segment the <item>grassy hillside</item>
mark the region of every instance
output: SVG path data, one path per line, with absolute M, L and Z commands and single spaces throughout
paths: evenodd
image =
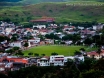
M 87 21 L 94 21 L 103 22 L 104 24 L 104 3 L 98 2 L 59 2 L 57 3 L 44 3 L 31 5 L 20 7 L 21 6 L 9 7 L 10 8 L 6 7 L 2 8 L 0 11 L 0 19 L 5 18 L 3 17 L 8 18 L 9 18 L 13 20 L 14 21 L 29 21 L 30 19 L 34 19 L 39 18 L 43 16 L 55 17 L 53 18 L 55 18 L 57 22 L 65 22 L 69 21 L 67 22 L 74 21 L 80 22 Z
M 20 1 L 23 3 L 30 4 L 38 3 L 47 2 L 63 2 L 76 1 L 99 1 L 104 2 L 104 0 L 24 0 Z

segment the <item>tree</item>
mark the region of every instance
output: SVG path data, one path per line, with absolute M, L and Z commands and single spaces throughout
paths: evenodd
M 18 55 L 23 56 L 24 54 L 24 53 L 20 51 L 17 53 L 15 54 Z
M 81 51 L 85 51 L 85 49 L 84 48 L 80 48 Z
M 11 39 L 11 41 L 17 41 L 17 37 L 14 37 L 14 35 Z
M 98 70 L 102 70 L 103 72 L 104 68 L 104 59 L 101 59 L 97 61 L 92 67 L 93 69 Z
M 92 44 L 92 39 L 88 38 L 87 39 L 86 38 L 84 42 L 87 46 L 88 45 Z
M 28 42 L 25 42 L 23 46 L 27 48 L 29 46 Z
M 40 55 L 38 53 L 34 53 L 34 56 L 38 57 Z
M 58 55 L 58 53 L 54 52 L 52 53 L 50 54 L 52 55 Z
M 13 50 L 19 50 L 21 48 L 17 47 L 13 47 Z
M 13 53 L 15 51 L 12 49 L 10 49 L 5 52 L 7 53 Z
M 91 69 L 89 71 L 83 72 L 81 73 L 79 78 L 104 78 L 104 71 L 97 70 Z
M 99 58 L 100 56 L 100 55 L 102 52 L 100 48 L 97 48 L 99 49 L 95 52 L 99 54 Z
M 74 54 L 77 55 L 81 55 L 82 53 L 78 51 L 75 51 Z
M 80 52 L 84 55 L 86 55 L 85 50 L 84 48 L 80 48 Z
M 40 54 L 43 56 L 45 56 L 45 54 Z
M 12 48 L 15 53 L 19 53 L 18 52 L 20 48 L 18 47 L 14 47 Z
M 31 52 L 27 54 L 30 56 L 34 54 Z
M 56 34 L 55 36 L 52 32 L 51 34 L 46 34 L 45 37 L 49 39 L 60 39 Z
M 9 78 L 7 75 L 0 73 L 0 78 Z
M 0 42 L 1 42 L 5 40 L 4 36 L 0 36 Z

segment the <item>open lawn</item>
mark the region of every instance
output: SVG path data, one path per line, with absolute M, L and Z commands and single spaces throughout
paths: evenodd
M 55 52 L 59 54 L 59 55 L 63 55 L 67 56 L 70 55 L 74 55 L 74 53 L 77 49 L 79 51 L 80 48 L 84 48 L 87 50 L 85 51 L 90 51 L 96 49 L 96 48 L 89 49 L 88 47 L 84 46 L 66 46 L 58 45 L 60 46 L 56 45 L 49 45 L 45 46 L 39 46 L 32 48 L 28 50 L 23 51 L 24 55 L 24 56 L 28 56 L 28 53 L 32 52 L 33 53 L 38 53 L 39 55 L 44 54 L 47 56 L 50 56 L 51 54 L 51 53 Z

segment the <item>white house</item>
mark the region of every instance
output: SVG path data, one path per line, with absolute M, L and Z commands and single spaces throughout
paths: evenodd
M 69 59 L 74 60 L 74 56 L 66 56 L 68 57 L 64 57 L 64 62 L 67 62 Z
M 50 39 L 45 39 L 45 42 L 49 44 L 54 44 L 54 40 Z
M 50 66 L 50 63 L 48 59 L 46 58 L 42 58 L 37 60 L 37 65 L 40 66 Z
M 94 25 L 93 28 L 93 30 L 97 30 L 97 26 Z
M 29 39 L 28 42 L 29 46 L 28 47 L 34 46 L 34 45 L 39 43 L 40 42 L 40 38 L 35 38 L 33 39 Z
M 83 30 L 84 28 L 85 27 L 78 26 L 78 29 Z
M 33 28 L 40 28 L 38 29 L 46 28 L 46 25 L 33 25 Z
M 50 65 L 56 66 L 60 65 L 58 66 L 64 66 L 64 55 L 54 55 L 50 56 Z
M 22 48 L 23 46 L 23 42 L 21 41 L 17 41 L 15 42 L 11 42 L 9 45 L 9 46 L 14 47 L 18 47 Z
M 69 40 L 71 41 L 65 41 L 65 44 L 69 45 L 73 43 L 73 41 Z
M 76 58 L 80 61 L 84 61 L 84 56 L 77 56 L 73 57 L 76 59 Z

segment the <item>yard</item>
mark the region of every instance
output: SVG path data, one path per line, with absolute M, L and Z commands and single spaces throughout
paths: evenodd
M 34 53 L 38 53 L 40 55 L 45 54 L 46 56 L 50 56 L 51 54 L 51 53 L 55 52 L 59 54 L 59 55 L 63 55 L 67 56 L 71 55 L 69 56 L 74 55 L 74 53 L 77 49 L 79 51 L 80 48 L 85 48 L 86 52 L 87 51 L 95 50 L 97 48 L 91 48 L 84 46 L 67 46 L 63 45 L 65 46 L 61 45 L 45 45 L 43 46 L 39 46 L 32 48 L 28 50 L 23 51 L 24 55 L 24 56 L 28 56 L 28 53 L 31 53 L 29 52 Z

